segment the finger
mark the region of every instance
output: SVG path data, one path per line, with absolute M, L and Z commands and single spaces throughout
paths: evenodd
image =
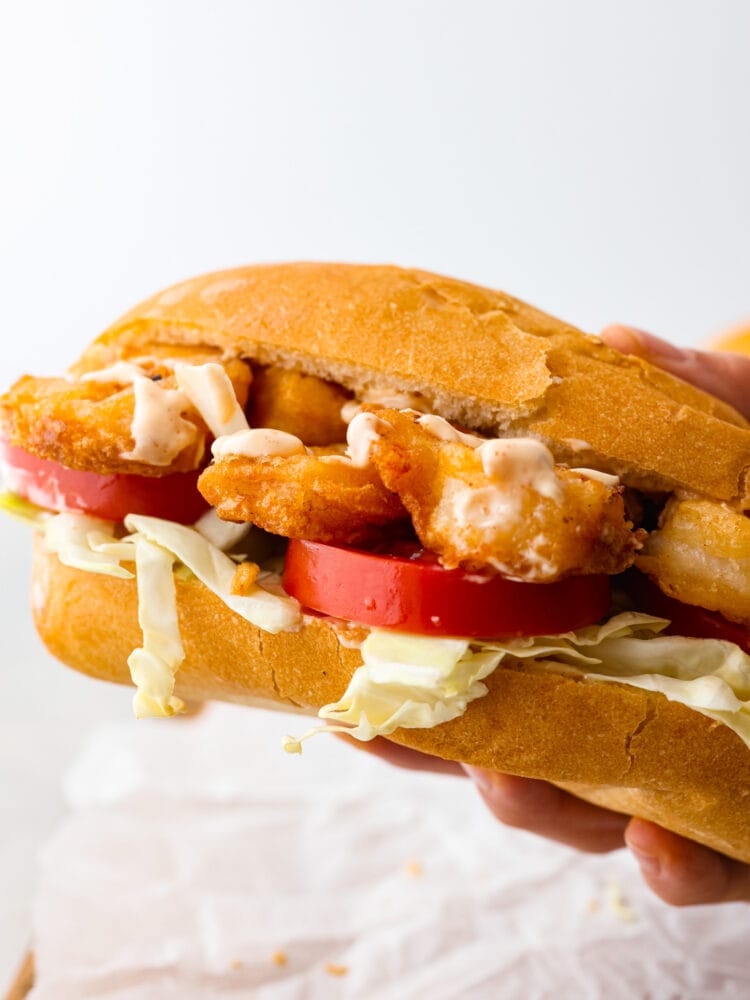
M 364 742 L 353 739 L 345 734 L 335 734 L 360 750 L 378 757 L 395 766 L 407 769 L 426 772 L 466 776 L 460 764 L 404 747 L 378 736 L 369 742 Z
M 504 824 L 525 830 L 587 852 L 602 853 L 623 847 L 625 831 L 629 818 L 621 814 L 592 805 L 567 793 L 544 781 L 513 776 L 464 765 L 465 769 L 474 782 L 491 812 Z
M 737 353 L 702 351 L 676 347 L 668 342 L 635 328 L 615 325 L 606 327 L 600 337 L 610 346 L 624 353 L 638 356 L 703 389 L 730 404 L 746 417 L 750 417 L 750 357 Z
M 750 866 L 729 858 L 701 845 L 695 843 L 645 820 L 632 819 L 625 833 L 626 842 L 638 861 L 644 878 L 651 889 L 665 902 L 677 906 L 738 901 L 750 901 Z

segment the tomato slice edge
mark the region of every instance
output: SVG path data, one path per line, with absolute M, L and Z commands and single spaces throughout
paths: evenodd
M 42 458 L 0 439 L 0 463 L 6 487 L 36 505 L 52 511 L 74 511 L 113 521 L 121 521 L 130 513 L 161 517 L 185 524 L 194 523 L 209 506 L 198 491 L 197 482 L 201 470 L 183 473 L 172 473 L 162 477 L 148 477 L 129 474 L 105 474 L 73 469 L 51 460 Z
M 285 589 L 305 607 L 330 616 L 369 625 L 426 635 L 493 638 L 556 634 L 587 626 L 605 616 L 611 607 L 609 577 L 600 575 L 574 577 L 553 583 L 528 583 L 509 579 L 496 572 L 478 573 L 443 568 L 431 552 L 422 557 L 370 552 L 366 550 L 291 539 L 287 551 L 283 581 Z
M 680 635 L 695 638 L 720 639 L 732 642 L 750 654 L 750 628 L 726 618 L 719 612 L 706 609 L 698 605 L 688 604 L 663 592 L 656 582 L 636 568 L 626 572 L 620 579 L 627 594 L 634 602 L 637 610 L 668 619 L 670 623 L 665 630 L 665 634 Z

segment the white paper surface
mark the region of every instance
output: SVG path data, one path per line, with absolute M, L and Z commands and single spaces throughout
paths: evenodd
M 586 856 L 497 824 L 466 779 L 401 771 L 325 735 L 308 744 L 301 759 L 281 752 L 280 737 L 305 725 L 302 718 L 216 705 L 195 719 L 135 722 L 101 728 L 69 775 L 66 791 L 71 813 L 43 852 L 35 914 L 35 944 L 38 978 L 32 1000 L 247 997 L 277 1000 L 304 998 L 530 998 L 735 997 L 750 995 L 750 907 L 741 904 L 676 911 L 648 894 L 629 855 Z M 636 918 L 627 922 L 611 903 L 618 894 L 626 899 Z

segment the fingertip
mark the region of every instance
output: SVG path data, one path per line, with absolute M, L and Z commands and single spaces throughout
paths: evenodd
M 658 882 L 662 875 L 662 871 L 664 848 L 663 838 L 659 836 L 663 831 L 657 825 L 638 818 L 633 818 L 626 827 L 624 836 L 626 845 L 631 851 L 636 859 L 647 882 L 653 887 L 653 882 Z
M 564 793 L 548 783 L 468 765 L 463 765 L 465 771 L 474 783 L 496 817 L 507 825 L 527 827 L 529 816 L 534 815 L 545 814 L 555 807 Z
M 613 324 L 605 327 L 600 333 L 600 338 L 608 345 L 621 353 L 639 356 L 643 353 L 644 349 L 639 336 L 642 332 L 637 329 L 617 324 Z
M 601 331 L 601 339 L 609 346 L 624 354 L 634 356 L 653 364 L 726 402 L 744 416 L 750 416 L 750 407 L 748 403 L 748 387 L 750 383 L 750 357 L 735 353 L 683 349 L 636 328 L 613 324 Z
M 490 787 L 492 772 L 482 768 L 462 763 L 461 766 L 464 772 L 472 781 L 479 790 L 483 790 Z
M 579 799 L 546 781 L 505 774 L 464 765 L 465 771 L 473 781 L 492 814 L 504 825 L 523 830 L 591 853 L 602 853 L 623 847 L 623 831 L 628 818 Z
M 637 860 L 645 881 L 656 895 L 668 904 L 678 907 L 731 901 L 750 900 L 750 867 L 642 819 L 633 818 L 625 831 L 625 841 Z
M 638 817 L 633 817 L 630 821 L 626 830 L 626 844 L 634 850 L 649 853 L 659 851 L 662 839 L 661 834 L 666 832 L 663 828 L 652 822 Z
M 606 344 L 622 353 L 632 355 L 657 363 L 684 361 L 688 356 L 687 352 L 671 343 L 638 328 L 617 324 L 606 326 L 601 332 L 601 338 Z

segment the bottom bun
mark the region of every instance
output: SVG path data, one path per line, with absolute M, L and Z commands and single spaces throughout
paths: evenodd
M 663 696 L 624 685 L 586 681 L 528 665 L 498 668 L 487 680 L 488 695 L 471 703 L 462 717 L 430 729 L 396 730 L 389 740 L 449 760 L 551 781 L 583 798 L 615 810 L 645 818 L 738 859 L 750 863 L 750 750 L 732 730 Z M 314 714 L 322 705 L 339 700 L 361 660 L 358 650 L 335 622 L 310 617 L 298 631 L 269 635 L 233 613 L 197 580 L 176 578 L 179 618 L 186 658 L 176 677 L 176 694 L 188 701 L 217 699 L 239 703 L 269 705 Z M 131 684 L 127 656 L 141 644 L 135 582 L 65 567 L 37 541 L 35 549 L 32 601 L 37 629 L 51 653 L 72 668 L 101 679 Z

